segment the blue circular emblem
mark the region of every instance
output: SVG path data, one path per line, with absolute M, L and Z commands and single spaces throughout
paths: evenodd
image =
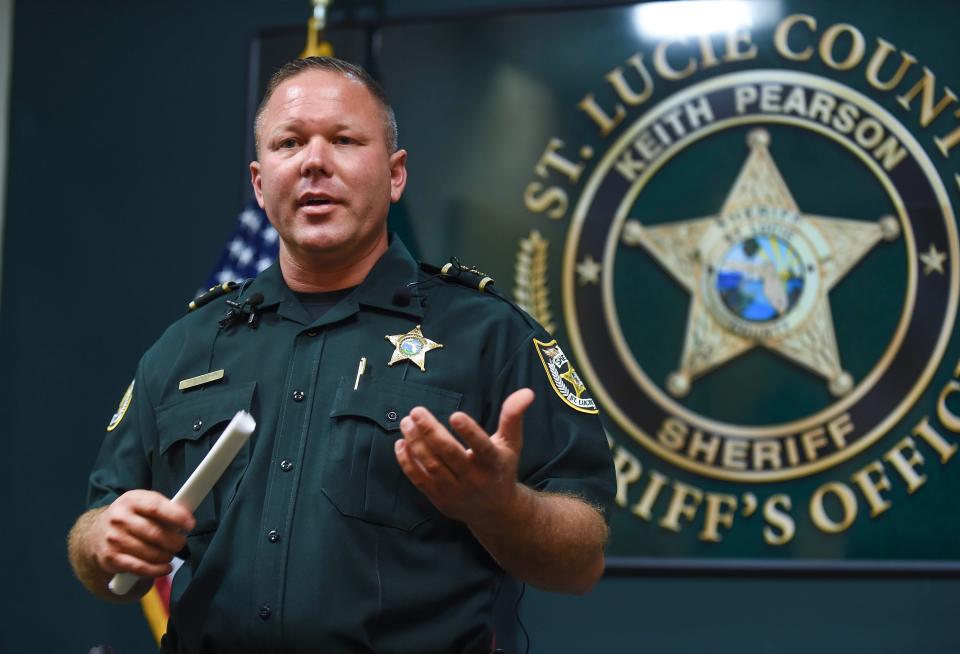
M 406 338 L 401 341 L 399 347 L 400 351 L 406 356 L 414 356 L 421 352 L 423 348 L 423 343 L 419 339 L 413 338 Z
M 783 239 L 770 235 L 758 235 L 735 244 L 723 257 L 716 279 L 716 289 L 726 307 L 739 318 L 753 322 L 764 322 L 780 318 L 785 315 L 795 306 L 801 295 L 804 287 L 804 275 L 802 262 L 794 249 Z

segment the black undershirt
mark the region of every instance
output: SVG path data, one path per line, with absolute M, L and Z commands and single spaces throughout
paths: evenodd
M 341 300 L 351 293 L 356 287 L 342 289 L 328 292 L 306 293 L 308 292 L 294 292 L 294 294 L 310 315 L 312 320 L 315 321 L 321 317 Z

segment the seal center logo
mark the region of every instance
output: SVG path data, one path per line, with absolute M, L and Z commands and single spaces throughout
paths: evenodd
M 795 307 L 804 285 L 804 267 L 796 251 L 785 240 L 773 235 L 759 234 L 736 244 L 724 254 L 712 279 L 714 289 L 727 309 L 737 318 L 754 323 L 767 323 L 782 317 Z

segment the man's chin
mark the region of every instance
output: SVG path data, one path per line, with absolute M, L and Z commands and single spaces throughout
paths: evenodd
M 293 234 L 291 239 L 287 239 L 287 244 L 291 252 L 301 253 L 306 256 L 314 255 L 323 256 L 350 248 L 351 241 L 357 237 L 353 234 L 344 233 L 336 229 L 331 225 L 316 225 L 305 229 L 299 230 Z
M 372 253 L 381 254 L 386 245 L 386 237 L 367 238 L 361 241 L 362 235 L 352 233 L 348 234 L 327 231 L 320 233 L 312 229 L 309 234 L 297 234 L 294 243 L 284 242 L 285 248 L 293 259 L 307 265 L 312 264 L 332 265 L 354 263 Z

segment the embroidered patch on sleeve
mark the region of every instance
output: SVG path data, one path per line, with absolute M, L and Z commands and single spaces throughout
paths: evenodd
M 123 396 L 116 411 L 113 415 L 107 427 L 108 432 L 113 431 L 120 423 L 124 417 L 131 403 L 134 386 L 134 381 L 131 382 Z
M 586 387 L 572 365 L 555 340 L 545 343 L 533 338 L 534 346 L 546 372 L 553 389 L 564 402 L 577 411 L 590 414 L 597 414 L 598 410 L 595 401 L 586 394 Z

